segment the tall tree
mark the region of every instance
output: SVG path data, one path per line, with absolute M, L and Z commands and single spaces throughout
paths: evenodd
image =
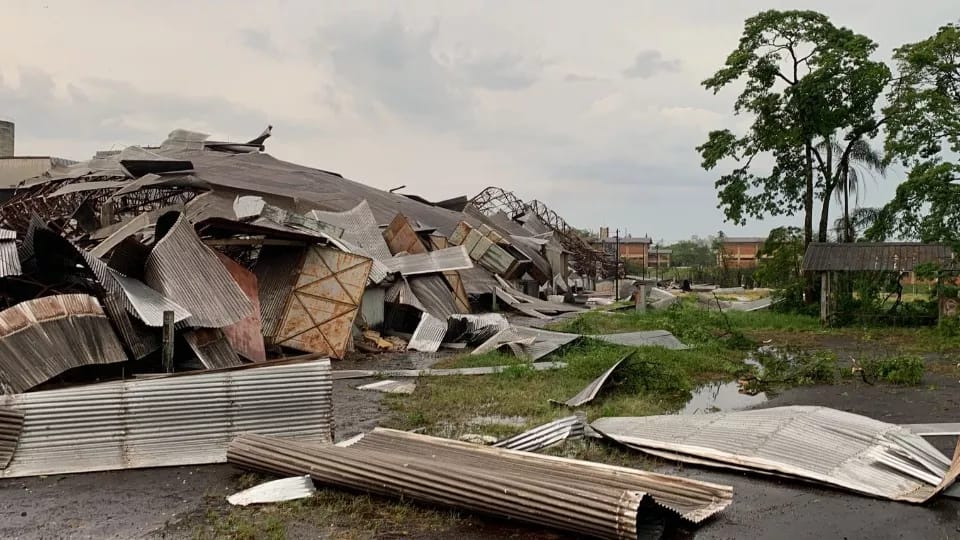
M 899 74 L 888 95 L 886 152 L 890 158 L 898 160 L 910 169 L 907 180 L 898 186 L 894 199 L 883 208 L 868 235 L 879 240 L 894 235 L 929 241 L 943 241 L 960 244 L 960 165 L 955 158 L 960 151 L 960 25 L 949 24 L 940 28 L 935 35 L 917 43 L 907 44 L 895 50 L 894 57 Z
M 716 181 L 720 204 L 728 220 L 741 224 L 749 217 L 760 219 L 768 215 L 793 215 L 802 210 L 804 217 L 803 235 L 805 244 L 813 240 L 814 200 L 822 201 L 818 239 L 825 242 L 829 225 L 829 203 L 840 177 L 838 163 L 848 163 L 853 144 L 858 140 L 875 136 L 882 121 L 875 116 L 875 103 L 891 75 L 885 64 L 869 59 L 877 45 L 867 37 L 833 25 L 825 15 L 811 11 L 782 11 L 770 10 L 747 19 L 738 47 L 729 55 L 724 66 L 701 84 L 716 93 L 730 84 L 743 82 L 743 89 L 734 104 L 734 114 L 751 114 L 754 120 L 746 134 L 738 136 L 727 129 L 711 132 L 707 141 L 698 147 L 704 169 L 711 170 L 726 159 L 736 163 L 732 171 Z M 841 154 L 821 153 L 817 145 L 834 137 L 843 141 Z
M 850 212 L 850 195 L 853 195 L 857 203 L 865 181 L 867 177 L 875 173 L 882 176 L 886 174 L 887 164 L 881 154 L 870 145 L 868 141 L 861 139 L 852 140 L 849 144 L 850 150 L 844 154 L 844 146 L 833 138 L 818 145 L 818 149 L 827 155 L 841 156 L 837 163 L 836 196 L 837 201 L 842 205 L 841 228 L 838 229 L 838 241 L 845 242 L 853 242 L 856 235 Z

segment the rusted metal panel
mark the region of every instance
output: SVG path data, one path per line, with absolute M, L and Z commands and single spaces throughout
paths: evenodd
M 242 362 L 222 331 L 214 328 L 194 328 L 183 332 L 182 336 L 205 368 L 211 369 L 227 368 L 242 365 Z
M 283 246 L 263 246 L 253 270 L 258 282 L 258 294 L 261 310 L 261 320 L 263 335 L 268 342 L 274 342 L 289 298 L 295 284 L 301 264 L 306 252 L 306 248 L 299 249 Z
M 186 324 L 195 327 L 219 328 L 238 322 L 249 315 L 253 309 L 251 302 L 226 270 L 212 250 L 202 243 L 184 214 L 162 215 L 157 228 L 163 219 L 175 216 L 176 220 L 165 235 L 157 241 L 147 261 L 144 281 L 154 289 L 192 313 Z
M 442 273 L 452 291 L 458 313 L 470 313 L 471 309 L 467 292 L 465 288 L 463 280 L 459 271 L 451 271 Z
M 22 430 L 24 419 L 24 415 L 21 411 L 8 407 L 0 407 L 0 469 L 6 468 L 12 458 L 18 443 Z
M 128 360 L 124 350 L 96 298 L 83 294 L 71 294 L 43 297 L 22 302 L 0 313 L 0 387 L 5 392 L 23 392 L 75 367 L 94 364 L 107 364 Z
M 313 246 L 308 248 L 291 295 L 287 303 L 275 340 L 277 344 L 308 352 L 327 354 L 335 358 L 344 358 L 351 338 L 351 329 L 359 307 L 372 263 L 369 258 L 328 248 Z
M 222 328 L 223 332 L 233 349 L 246 359 L 256 362 L 266 361 L 265 347 L 260 316 L 261 312 L 257 276 L 229 257 L 217 251 L 218 257 L 224 266 L 253 305 L 253 310 L 248 316 L 234 324 Z
M 426 247 L 417 234 L 413 226 L 407 218 L 402 214 L 398 213 L 383 233 L 384 238 L 393 256 L 399 253 L 416 254 L 428 253 Z
M 732 487 L 603 464 L 496 448 L 379 428 L 345 444 L 326 447 L 255 435 L 243 435 L 231 442 L 227 460 L 237 466 L 284 475 L 309 473 L 316 481 L 329 485 L 485 513 L 598 538 L 621 539 L 638 537 L 638 520 L 643 525 L 681 519 L 689 525 L 699 523 L 727 507 L 732 501 Z
M 856 243 L 812 243 L 807 247 L 802 264 L 803 271 L 871 271 L 912 272 L 919 264 L 932 263 L 948 266 L 954 262 L 954 255 L 949 245 L 941 244 L 905 243 L 876 243 L 858 242 Z
M 333 437 L 332 385 L 329 360 L 316 360 L 257 364 L 224 370 L 203 371 L 78 386 L 61 389 L 0 396 L 0 407 L 11 407 L 24 413 L 24 424 L 14 456 L 8 466 L 0 471 L 0 477 L 11 477 L 224 462 L 229 441 L 242 432 L 307 439 L 312 444 L 331 444 Z

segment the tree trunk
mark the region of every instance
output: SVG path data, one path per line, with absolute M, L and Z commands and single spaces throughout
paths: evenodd
M 844 216 L 844 230 L 845 242 L 853 242 L 853 233 L 850 222 L 849 205 L 849 181 L 848 170 L 845 168 L 843 172 L 843 196 L 844 200 L 843 204 L 844 206 L 843 210 Z
M 826 185 L 824 189 L 818 235 L 818 242 L 826 242 L 829 228 L 829 221 L 830 201 L 834 187 L 833 185 Z
M 804 200 L 804 247 L 810 244 L 813 238 L 813 206 L 814 192 L 813 169 L 812 142 L 809 140 L 805 142 L 805 166 L 806 182 Z

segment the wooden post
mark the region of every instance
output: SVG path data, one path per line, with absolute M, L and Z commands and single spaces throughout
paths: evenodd
M 162 351 L 162 359 L 165 372 L 170 373 L 174 371 L 173 361 L 174 345 L 174 311 L 164 311 L 163 316 Z
M 636 295 L 636 311 L 643 313 L 646 311 L 646 287 L 645 283 L 641 283 Z
M 829 323 L 830 311 L 830 301 L 831 297 L 830 284 L 831 286 L 830 272 L 822 272 L 821 277 L 820 314 L 820 320 L 821 324 L 826 325 Z

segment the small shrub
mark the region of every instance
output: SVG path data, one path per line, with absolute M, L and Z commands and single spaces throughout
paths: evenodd
M 869 379 L 901 385 L 920 385 L 924 371 L 924 363 L 920 357 L 903 355 L 894 357 L 870 360 L 864 363 L 863 369 Z

